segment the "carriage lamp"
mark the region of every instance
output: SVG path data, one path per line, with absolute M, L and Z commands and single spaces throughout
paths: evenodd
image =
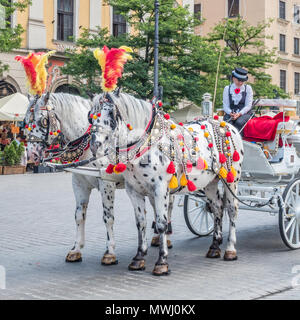
M 202 106 L 202 110 L 203 116 L 207 116 L 208 117 L 213 115 L 213 109 L 211 99 L 211 94 L 209 93 L 205 93 L 203 96 Z

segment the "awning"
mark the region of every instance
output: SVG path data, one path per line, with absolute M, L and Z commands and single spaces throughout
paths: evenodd
M 194 120 L 194 118 L 198 117 L 201 115 L 201 111 L 200 107 L 197 107 L 193 105 L 190 105 L 184 108 L 180 109 L 179 109 L 171 113 L 170 112 L 170 116 L 178 122 L 182 122 L 185 123 Z
M 0 121 L 23 121 L 25 117 L 26 112 L 29 105 L 29 101 L 27 97 L 20 93 L 16 93 L 9 96 L 0 99 Z

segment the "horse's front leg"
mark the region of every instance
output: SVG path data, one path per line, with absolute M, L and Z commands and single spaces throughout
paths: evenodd
M 223 206 L 223 201 L 220 195 L 218 188 L 218 178 L 217 178 L 205 188 L 205 193 L 208 199 L 210 207 L 214 216 L 214 226 L 213 241 L 206 256 L 208 258 L 221 258 L 221 251 L 220 246 L 223 242 L 222 231 Z
M 132 260 L 128 267 L 129 270 L 134 271 L 141 270 L 145 270 L 145 257 L 147 254 L 147 248 L 148 250 L 146 235 L 146 229 L 147 223 L 146 218 L 145 201 L 145 197 L 137 193 L 133 188 L 126 184 L 126 190 L 129 197 L 133 205 L 135 214 L 136 224 L 138 231 L 138 248 L 136 256 Z
M 155 265 L 154 269 L 152 273 L 157 276 L 168 275 L 170 271 L 167 261 L 168 252 L 167 237 L 166 233 L 168 226 L 168 213 L 169 195 L 169 191 L 167 186 L 165 182 L 158 182 L 155 188 L 154 199 L 154 209 L 156 217 L 156 229 L 160 237 L 159 257 Z
M 73 247 L 69 253 L 68 253 L 66 258 L 66 262 L 78 262 L 82 261 L 82 257 L 81 250 L 84 246 L 85 240 L 85 226 L 87 206 L 88 206 L 91 189 L 85 181 L 83 181 L 78 175 L 74 174 L 72 176 L 72 186 L 76 201 L 76 209 L 75 213 L 76 229 L 76 238 L 75 243 Z
M 100 193 L 101 191 L 103 210 L 103 220 L 105 224 L 107 237 L 106 246 L 106 250 L 101 260 L 101 265 L 114 265 L 118 263 L 115 253 L 115 242 L 113 229 L 114 221 L 114 202 L 115 196 L 116 184 L 112 182 L 105 182 L 98 178 Z
M 172 195 L 169 196 L 168 215 L 168 222 L 167 237 L 167 241 L 168 249 L 171 249 L 173 246 L 171 241 L 170 236 L 172 233 L 172 225 L 171 221 L 172 217 L 172 213 L 174 204 L 175 197 Z M 159 247 L 160 243 L 160 238 L 156 230 L 155 224 L 156 224 L 154 220 L 152 226 L 154 234 L 151 242 L 151 246 L 155 247 Z
M 224 260 L 228 261 L 232 261 L 237 260 L 237 253 L 235 248 L 236 240 L 236 220 L 238 212 L 238 200 L 234 197 L 233 196 L 229 190 L 225 187 L 225 195 L 224 199 L 226 207 L 227 207 L 229 219 L 229 232 L 227 245 L 226 250 L 224 256 Z M 229 185 L 228 185 L 235 194 L 237 193 L 237 181 L 235 184 Z

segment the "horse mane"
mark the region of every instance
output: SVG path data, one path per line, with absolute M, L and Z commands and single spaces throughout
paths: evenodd
M 149 102 L 136 98 L 130 94 L 124 93 L 117 94 L 109 94 L 109 96 L 113 101 L 120 111 L 121 115 L 125 115 L 133 128 L 139 128 L 144 129 L 147 125 L 149 121 L 150 117 L 152 113 L 152 106 Z
M 51 93 L 49 99 L 49 104 L 50 104 L 56 108 L 54 109 L 61 108 L 67 109 L 71 108 L 75 108 L 81 105 L 89 111 L 91 109 L 92 103 L 89 99 L 86 99 L 76 95 L 72 95 L 67 93 Z M 70 112 L 70 110 L 67 111 Z

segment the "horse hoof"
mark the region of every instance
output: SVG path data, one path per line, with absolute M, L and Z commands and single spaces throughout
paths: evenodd
M 104 254 L 104 255 L 101 260 L 101 264 L 104 265 L 108 266 L 110 265 L 114 265 L 118 264 L 118 260 L 117 260 L 115 255 L 113 254 Z
M 143 260 L 132 260 L 132 261 L 128 267 L 129 270 L 132 271 L 144 271 L 145 269 L 145 260 L 141 259 Z
M 159 237 L 153 237 L 151 242 L 151 246 L 154 247 L 159 247 L 160 243 L 160 241 Z M 174 248 L 173 247 L 171 240 L 167 240 L 167 243 L 168 249 Z
M 209 249 L 209 250 L 206 256 L 208 258 L 220 258 L 221 256 L 221 250 L 219 249 Z
M 152 272 L 153 275 L 158 276 L 166 276 L 170 274 L 171 270 L 169 270 L 169 268 L 168 264 L 165 264 L 161 265 L 155 265 L 154 270 Z
M 235 251 L 225 251 L 224 258 L 225 261 L 234 261 L 238 259 L 238 257 Z
M 151 244 L 152 247 L 159 247 L 160 243 L 160 241 L 159 237 L 155 237 L 155 235 L 152 239 Z
M 82 261 L 82 257 L 81 252 L 71 252 L 73 251 L 69 252 L 66 258 L 66 262 L 70 262 L 71 263 L 76 262 L 80 262 Z

